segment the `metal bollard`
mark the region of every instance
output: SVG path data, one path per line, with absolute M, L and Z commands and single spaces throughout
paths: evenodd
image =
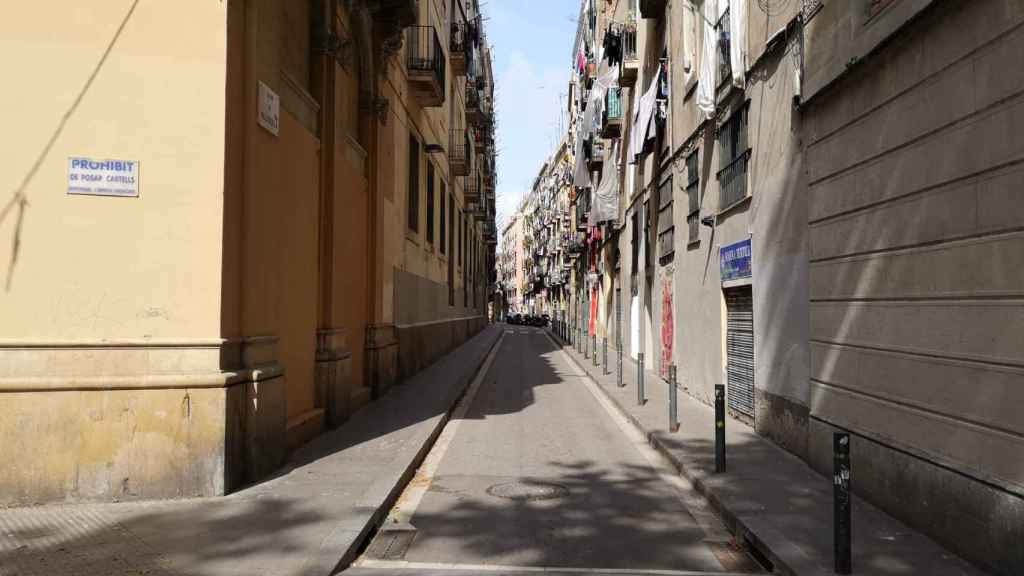
M 617 383 L 619 387 L 624 387 L 625 385 L 623 377 L 623 347 L 620 339 L 618 348 L 617 377 Z
M 726 470 L 725 431 L 725 386 L 721 384 L 715 384 L 715 473 L 724 473 Z
M 835 574 L 850 575 L 852 571 L 851 554 L 851 506 L 850 483 L 850 437 L 848 433 L 834 432 L 834 554 Z
M 583 347 L 583 354 L 585 360 L 589 358 L 589 336 L 585 331 L 583 334 L 583 339 L 582 343 Z
M 598 366 L 597 342 L 596 331 L 592 338 L 591 343 L 593 362 L 594 367 Z
M 608 340 L 607 334 L 603 341 L 603 359 L 602 363 L 603 369 L 602 371 L 604 375 L 608 375 L 610 373 L 608 369 Z
M 676 367 L 674 364 L 669 366 L 669 431 L 673 433 L 678 432 L 680 427 L 678 419 L 677 392 L 677 374 Z
M 637 375 L 637 402 L 639 406 L 644 405 L 646 400 L 644 386 L 644 352 L 638 352 Z

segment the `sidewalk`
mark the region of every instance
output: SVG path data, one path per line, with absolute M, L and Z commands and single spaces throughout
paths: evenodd
M 610 375 L 566 343 L 563 348 L 598 384 L 600 389 L 625 416 L 644 432 L 648 439 L 706 497 L 734 533 L 740 535 L 773 563 L 776 573 L 801 575 L 833 575 L 832 480 L 816 473 L 802 461 L 755 433 L 752 428 L 730 417 L 726 423 L 727 473 L 714 475 L 714 410 L 680 390 L 678 401 L 679 432 L 668 433 L 668 384 L 652 373 L 645 373 L 646 405 L 637 407 L 636 364 L 627 356 L 623 362 L 623 387 L 616 386 L 615 357 L 609 349 Z M 941 576 L 985 574 L 942 547 L 861 499 L 854 497 L 852 514 L 853 534 L 853 573 L 875 576 L 916 575 Z M 853 463 L 853 482 L 856 486 L 856 462 Z
M 76 504 L 0 510 L 0 576 L 115 576 L 119 575 L 240 576 L 326 575 L 352 561 L 365 538 L 384 517 L 447 420 L 450 411 L 503 331 L 493 324 L 459 348 L 359 412 L 340 428 L 323 435 L 293 454 L 288 467 L 273 478 L 222 498 L 114 504 Z

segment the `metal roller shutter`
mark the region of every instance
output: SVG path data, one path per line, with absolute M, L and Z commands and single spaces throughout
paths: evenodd
M 751 287 L 737 288 L 726 290 L 727 318 L 727 389 L 728 404 L 731 409 L 751 417 L 754 417 L 754 342 L 752 300 Z

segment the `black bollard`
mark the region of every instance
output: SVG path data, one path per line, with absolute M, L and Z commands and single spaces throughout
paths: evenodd
M 677 374 L 676 367 L 674 364 L 669 366 L 669 431 L 673 433 L 678 432 L 679 428 L 677 398 Z
M 602 371 L 604 375 L 608 375 L 610 373 L 608 369 L 608 340 L 607 334 L 603 341 L 603 346 L 602 363 L 603 369 Z
M 835 574 L 850 575 L 852 571 L 851 552 L 851 506 L 850 483 L 850 437 L 848 433 L 836 432 L 834 436 L 834 550 Z
M 726 469 L 725 432 L 725 386 L 721 384 L 715 384 L 715 473 L 724 473 Z
M 638 354 L 637 371 L 637 402 L 639 406 L 645 405 L 644 375 L 644 356 L 643 352 L 639 352 Z
M 593 364 L 595 367 L 598 366 L 597 342 L 597 341 L 596 331 L 592 338 L 591 342 L 592 346 L 592 350 Z

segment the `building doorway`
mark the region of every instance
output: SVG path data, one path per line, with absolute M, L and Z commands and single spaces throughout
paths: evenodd
M 752 289 L 750 285 L 725 289 L 727 313 L 726 361 L 727 365 L 727 391 L 728 405 L 731 410 L 751 418 L 754 418 L 754 335 Z

